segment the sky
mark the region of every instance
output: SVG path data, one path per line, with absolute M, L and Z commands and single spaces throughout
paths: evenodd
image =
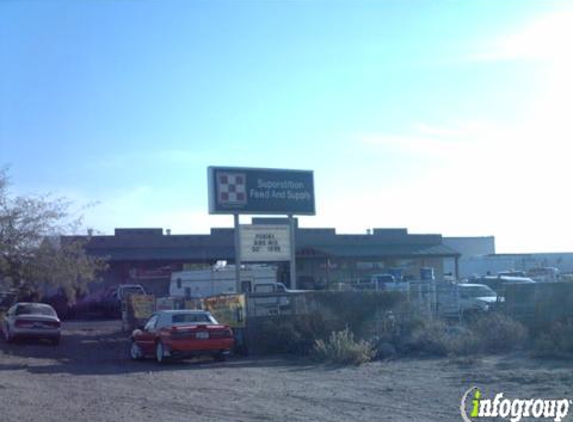
M 0 166 L 8 166 L 14 196 L 49 194 L 71 200 L 74 213 L 84 215 L 84 228 L 111 235 L 116 227 L 169 227 L 174 234 L 207 233 L 211 227 L 232 226 L 232 217 L 208 215 L 206 168 L 211 165 L 314 170 L 317 215 L 299 218 L 301 227 L 335 227 L 339 233 L 365 233 L 368 228 L 407 228 L 410 233 L 437 233 L 447 236 L 495 236 L 498 253 L 573 251 L 571 180 L 573 85 L 573 5 L 565 1 L 262 1 L 103 0 L 95 1 L 7 0 L 0 2 Z

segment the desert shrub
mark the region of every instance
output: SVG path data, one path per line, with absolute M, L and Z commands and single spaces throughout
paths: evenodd
M 283 354 L 306 355 L 312 350 L 316 339 L 324 338 L 327 336 L 328 330 L 326 323 L 320 314 L 313 313 L 308 315 L 267 318 L 262 322 L 256 331 L 257 339 L 256 338 L 257 352 L 264 354 Z
M 477 353 L 482 350 L 482 340 L 479 335 L 467 327 L 462 325 L 450 327 L 447 331 L 446 340 L 446 345 L 449 355 L 459 356 L 464 355 L 469 355 Z
M 314 308 L 314 312 L 305 315 L 268 317 L 260 319 L 254 330 L 249 330 L 250 343 L 256 345 L 254 353 L 271 354 L 275 353 L 305 355 L 311 353 L 321 361 L 345 363 L 347 358 L 351 362 L 359 362 L 373 358 L 384 359 L 401 355 L 418 354 L 437 356 L 457 356 L 470 355 L 483 352 L 490 353 L 506 352 L 523 346 L 528 338 L 528 331 L 522 324 L 501 313 L 476 314 L 469 320 L 461 324 L 452 325 L 436 319 L 407 303 L 402 302 L 398 296 L 374 293 L 370 294 L 362 292 L 341 292 L 350 295 L 345 298 L 334 291 L 321 296 L 320 305 Z M 538 339 L 539 349 L 573 350 L 573 336 L 562 333 L 573 333 L 573 322 L 555 327 L 555 333 Z
M 313 355 L 316 360 L 323 362 L 338 364 L 351 364 L 358 365 L 370 361 L 374 355 L 374 351 L 370 342 L 362 340 L 356 341 L 352 332 L 348 327 L 344 330 L 331 333 L 327 340 L 316 340 L 313 351 Z
M 411 349 L 408 343 L 413 332 L 426 326 L 429 317 L 419 312 L 419 310 L 406 303 L 402 303 L 390 310 L 378 313 L 376 322 L 371 332 L 371 335 L 366 337 L 370 339 L 375 348 L 376 352 L 375 359 L 382 359 L 406 353 Z
M 395 344 L 391 342 L 387 341 L 382 338 L 373 338 L 371 342 L 374 351 L 373 360 L 382 360 L 397 357 L 398 355 L 398 350 Z
M 395 292 L 341 292 L 321 291 L 308 294 L 308 307 L 314 311 L 306 315 L 265 317 L 250 322 L 249 339 L 251 346 L 251 352 L 263 354 L 284 354 L 307 355 L 313 350 L 316 340 L 328 341 L 330 333 L 344 331 L 347 327 L 359 338 L 372 338 L 377 315 L 391 309 L 404 300 L 404 296 Z
M 573 318 L 567 318 L 567 319 L 556 321 L 549 326 L 546 331 L 540 334 L 535 340 L 534 349 L 538 355 L 557 356 L 561 356 L 566 355 L 570 357 L 573 353 Z
M 522 324 L 508 316 L 497 312 L 492 312 L 481 315 L 473 320 L 468 326 L 479 338 L 482 351 L 493 353 L 509 351 L 523 346 L 528 337 L 527 330 Z
M 414 328 L 412 332 L 407 335 L 404 341 L 403 351 L 407 353 L 414 353 L 437 356 L 442 356 L 468 354 L 477 352 L 480 348 L 480 339 L 476 334 L 466 327 L 462 326 L 457 326 L 451 327 L 439 320 L 426 320 L 424 323 Z
M 507 316 L 499 313 L 489 313 L 476 316 L 470 323 L 450 326 L 441 321 L 433 320 L 428 320 L 413 329 L 405 338 L 406 351 L 439 356 L 454 355 L 468 355 L 483 352 L 491 353 L 506 352 L 523 346 L 528 337 L 527 331 L 523 325 Z
M 318 292 L 313 292 L 311 296 L 318 309 L 331 324 L 332 330 L 342 331 L 345 327 L 349 327 L 352 332 L 361 337 L 371 337 L 373 324 L 376 318 L 376 315 L 393 309 L 405 300 L 406 296 L 400 292 L 377 292 L 373 291 L 353 292 L 320 291 Z
M 444 322 L 432 318 L 430 314 L 408 303 L 400 303 L 392 309 L 379 317 L 375 333 L 372 337 L 372 341 L 377 351 L 376 358 L 382 358 L 389 357 L 395 349 L 395 354 L 404 355 L 412 353 L 418 353 L 434 355 L 446 355 L 450 353 L 450 349 L 465 349 L 456 337 L 467 337 L 465 331 L 456 336 Z
M 390 317 L 393 321 L 392 324 L 384 324 L 383 327 L 389 326 L 394 335 L 400 338 L 407 336 L 416 330 L 421 329 L 431 322 L 432 318 L 428 314 L 421 311 L 416 306 L 406 303 L 400 303 L 391 312 L 386 314 L 386 318 Z

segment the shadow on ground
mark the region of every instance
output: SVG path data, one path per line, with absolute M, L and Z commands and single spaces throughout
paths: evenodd
M 82 375 L 98 375 L 165 371 L 176 370 L 201 370 L 230 367 L 237 368 L 274 367 L 284 367 L 286 371 L 293 370 L 306 370 L 310 368 L 307 361 L 289 359 L 284 357 L 264 358 L 233 356 L 224 362 L 216 362 L 208 358 L 169 362 L 161 365 L 151 360 L 133 361 L 128 358 L 129 335 L 121 331 L 121 323 L 117 321 L 76 321 L 64 323 L 61 343 L 57 346 L 42 341 L 19 341 L 11 344 L 0 340 L 0 372 L 5 371 L 23 370 L 37 374 L 56 374 L 60 373 Z

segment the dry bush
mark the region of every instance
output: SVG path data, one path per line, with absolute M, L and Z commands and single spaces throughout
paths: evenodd
M 450 355 L 454 356 L 469 355 L 484 352 L 490 353 L 505 352 L 522 347 L 528 338 L 527 331 L 523 325 L 507 316 L 499 313 L 489 313 L 476 316 L 470 324 L 452 325 L 447 325 L 443 321 L 428 319 L 417 325 L 412 325 L 413 329 L 402 336 L 403 345 L 398 344 L 398 349 L 406 353 L 419 353 L 438 356 L 445 356 Z
M 535 341 L 535 345 L 534 348 L 537 355 L 562 357 L 566 356 L 569 357 L 573 356 L 573 318 L 567 318 L 567 319 L 556 321 L 549 326 L 546 331 L 540 334 Z
M 459 355 L 463 355 L 475 353 L 480 350 L 480 340 L 477 335 L 466 327 L 462 326 L 450 327 L 442 321 L 434 320 L 427 320 L 424 324 L 414 329 L 407 337 L 405 341 L 405 348 L 407 352 L 424 354 L 438 356 Z
M 508 316 L 497 312 L 492 312 L 481 315 L 473 320 L 469 327 L 479 338 L 482 351 L 493 353 L 510 351 L 522 347 L 525 343 L 528 337 L 528 333 L 526 328 L 522 324 Z
M 377 315 L 394 309 L 400 304 L 404 303 L 406 296 L 401 292 L 389 292 L 385 291 L 381 292 L 368 291 L 358 292 L 353 291 L 347 292 L 323 291 L 318 291 L 313 293 L 309 296 L 316 305 L 318 309 L 330 323 L 332 331 L 341 331 L 348 326 L 355 335 L 363 338 L 371 336 L 372 326 Z
M 374 355 L 374 350 L 370 342 L 362 340 L 356 341 L 352 332 L 347 327 L 344 331 L 332 332 L 327 340 L 316 340 L 313 352 L 313 356 L 317 361 L 336 364 L 347 364 L 359 365 L 370 361 Z
M 328 332 L 325 322 L 321 315 L 317 313 L 299 316 L 269 317 L 258 331 L 257 338 L 257 347 L 260 353 L 267 354 L 283 354 L 306 355 L 312 350 L 316 339 L 325 338 Z

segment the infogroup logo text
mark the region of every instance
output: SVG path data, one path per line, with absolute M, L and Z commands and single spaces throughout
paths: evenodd
M 531 418 L 552 420 L 555 422 L 560 422 L 566 417 L 573 402 L 572 400 L 566 399 L 513 399 L 505 398 L 503 392 L 495 394 L 492 399 L 487 399 L 483 398 L 480 389 L 476 387 L 472 387 L 463 394 L 460 408 L 462 419 L 466 422 L 473 422 L 481 418 L 497 418 L 508 419 L 512 422 L 518 422 L 523 418 Z

